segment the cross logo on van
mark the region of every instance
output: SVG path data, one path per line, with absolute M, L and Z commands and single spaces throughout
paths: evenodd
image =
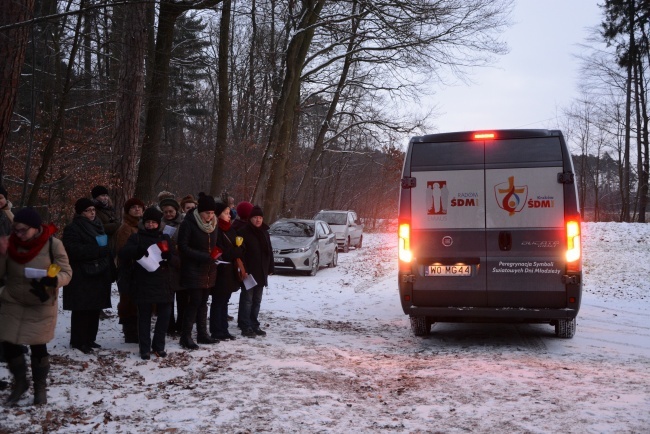
M 508 212 L 510 216 L 511 216 L 523 209 L 526 203 L 528 188 L 527 186 L 516 186 L 514 180 L 514 176 L 509 176 L 508 181 L 496 185 L 494 188 L 496 201 L 500 208 Z

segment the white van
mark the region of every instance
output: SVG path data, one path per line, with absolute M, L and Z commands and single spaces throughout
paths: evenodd
M 410 316 L 412 330 L 417 336 L 428 335 L 434 322 L 508 321 L 552 324 L 559 337 L 572 338 L 575 332 L 577 314 L 581 303 L 582 271 L 579 206 L 571 157 L 561 131 L 551 130 L 497 130 L 491 131 L 447 133 L 415 137 L 410 141 L 404 163 L 399 202 L 399 292 L 403 311 Z

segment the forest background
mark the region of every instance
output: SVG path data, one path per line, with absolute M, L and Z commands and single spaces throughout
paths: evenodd
M 37 206 L 48 220 L 62 224 L 70 219 L 74 202 L 97 184 L 109 185 L 117 210 L 132 195 L 151 203 L 161 189 L 181 195 L 203 191 L 219 196 L 226 194 L 262 205 L 269 222 L 284 216 L 310 217 L 320 208 L 353 209 L 370 224 L 395 215 L 406 137 L 434 132 L 435 113 L 410 110 L 432 95 L 433 85 L 489 65 L 508 48 L 499 37 L 508 26 L 513 0 L 439 0 L 435 1 L 293 0 L 9 0 L 0 9 L 0 179 L 15 206 Z M 648 198 L 648 89 L 650 1 L 644 0 L 603 0 L 601 25 L 596 26 L 580 51 L 584 74 L 580 82 L 581 97 L 564 109 L 552 127 L 561 129 L 572 147 L 583 216 L 590 221 L 645 221 Z

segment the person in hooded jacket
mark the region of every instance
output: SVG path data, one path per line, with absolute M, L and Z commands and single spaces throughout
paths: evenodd
M 171 312 L 171 303 L 173 294 L 170 277 L 170 268 L 174 258 L 172 249 L 170 247 L 171 240 L 169 236 L 161 231 L 161 222 L 163 215 L 156 207 L 150 207 L 144 212 L 142 220 L 143 228 L 129 238 L 126 244 L 119 252 L 120 261 L 133 261 L 132 281 L 133 297 L 137 303 L 139 344 L 140 355 L 143 360 L 149 360 L 151 352 L 160 357 L 166 357 L 165 344 L 165 337 Z M 162 260 L 158 269 L 149 272 L 136 261 L 148 255 L 148 248 L 156 243 L 161 249 Z M 152 342 L 151 335 L 151 322 L 153 311 L 153 304 L 158 312 Z
M 222 251 L 217 268 L 216 284 L 212 291 L 212 303 L 210 309 L 210 331 L 212 338 L 220 340 L 233 340 L 236 338 L 228 332 L 228 304 L 232 293 L 238 291 L 241 282 L 238 277 L 238 258 L 241 262 L 243 254 L 242 248 L 237 245 L 237 235 L 231 224 L 231 218 L 230 207 L 221 202 L 217 202 L 215 213 L 218 219 L 218 226 L 217 245 Z
M 130 198 L 125 203 L 123 208 L 124 212 L 123 223 L 118 229 L 115 236 L 116 238 L 115 248 L 118 253 L 124 246 L 131 235 L 138 232 L 139 224 L 144 211 L 145 205 L 142 201 L 136 198 Z M 118 310 L 119 324 L 121 324 L 125 343 L 138 343 L 137 316 L 137 306 L 130 294 L 119 294 Z M 119 256 L 117 266 L 119 267 Z
M 188 302 L 187 292 L 180 284 L 180 261 L 175 261 L 174 266 L 170 267 L 170 279 L 174 295 L 172 301 L 169 325 L 167 333 L 173 336 L 181 333 L 183 314 Z M 177 256 L 177 250 L 178 230 L 183 219 L 183 215 L 180 211 L 180 205 L 175 199 L 169 198 L 164 198 L 159 203 L 159 207 L 163 214 L 161 230 L 170 231 L 171 233 L 173 227 L 173 234 L 170 235 L 171 242 L 170 248 Z M 175 303 L 178 308 L 178 313 L 175 317 Z M 173 302 L 175 297 L 176 303 Z
M 263 221 L 263 210 L 258 206 L 254 206 L 250 212 L 248 224 L 237 232 L 243 238 L 244 264 L 247 273 L 253 275 L 257 285 L 250 289 L 241 291 L 239 303 L 239 325 L 242 331 L 242 336 L 252 338 L 259 336 L 265 336 L 266 332 L 260 328 L 260 323 L 258 319 L 264 287 L 268 285 L 268 276 L 274 272 L 274 266 L 272 248 L 268 231 L 269 227 Z
M 102 309 L 111 308 L 111 286 L 115 278 L 116 270 L 102 223 L 96 216 L 95 202 L 84 197 L 75 202 L 75 214 L 71 223 L 66 226 L 64 230 L 62 240 L 69 258 L 73 273 L 73 278 L 63 290 L 63 310 L 71 310 L 70 346 L 87 354 L 92 353 L 95 348 L 102 348 L 96 341 L 99 325 L 99 318 Z
M 6 402 L 10 405 L 16 404 L 28 388 L 23 345 L 30 345 L 32 377 L 34 388 L 34 405 L 47 404 L 46 386 L 50 365 L 50 361 L 46 344 L 53 339 L 57 320 L 58 308 L 58 288 L 71 280 L 72 272 L 65 250 L 61 241 L 53 237 L 57 227 L 51 224 L 43 225 L 40 217 L 32 207 L 26 207 L 16 213 L 6 255 L 0 255 L 0 277 L 6 277 L 6 285 L 0 293 L 0 337 L 9 369 L 14 377 L 13 388 Z M 26 278 L 26 268 L 37 269 L 46 272 L 52 263 L 61 267 L 58 272 L 38 278 Z
M 177 245 L 181 259 L 181 284 L 188 292 L 188 303 L 184 313 L 181 335 L 179 342 L 182 347 L 192 350 L 199 348 L 192 338 L 192 330 L 195 320 L 197 325 L 197 343 L 212 344 L 219 342 L 211 337 L 207 328 L 207 302 L 211 291 L 215 284 L 217 270 L 215 249 L 217 241 L 217 218 L 215 214 L 216 204 L 213 197 L 200 192 L 197 208 L 187 214 L 180 225 Z

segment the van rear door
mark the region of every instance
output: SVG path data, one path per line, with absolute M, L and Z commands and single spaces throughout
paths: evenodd
M 486 214 L 484 162 L 484 142 L 456 141 L 437 143 L 413 143 L 410 161 L 411 173 L 405 175 L 415 179 L 415 185 L 410 191 L 411 248 L 414 258 L 413 271 L 418 274 L 413 283 L 412 305 L 433 307 L 468 306 L 482 307 L 488 305 L 485 268 L 486 254 L 486 235 L 485 230 Z
M 566 307 L 566 286 L 561 282 L 565 267 L 565 210 L 563 187 L 557 176 L 563 172 L 562 146 L 559 136 L 547 137 L 485 141 L 486 241 L 487 251 L 486 270 L 487 305 L 491 307 L 557 308 Z

